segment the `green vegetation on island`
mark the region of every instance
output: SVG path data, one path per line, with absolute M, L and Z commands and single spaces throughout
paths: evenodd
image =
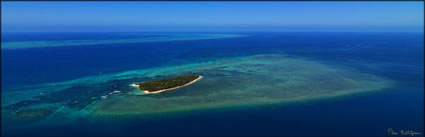
M 137 83 L 135 85 L 139 86 L 139 89 L 143 91 L 152 92 L 169 89 L 181 86 L 183 86 L 191 82 L 196 80 L 202 76 L 196 75 L 184 75 L 182 76 L 181 76 L 170 78 L 163 79 L 159 80 L 155 80 Z

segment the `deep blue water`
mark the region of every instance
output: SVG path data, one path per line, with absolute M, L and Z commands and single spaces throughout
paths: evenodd
M 221 111 L 217 110 L 204 111 L 178 117 L 139 122 L 134 121 L 127 124 L 118 126 L 71 125 L 66 127 L 49 127 L 29 130 L 25 132 L 11 131 L 3 132 L 5 135 L 27 133 L 32 135 L 57 134 L 76 135 L 286 135 L 335 135 L 380 136 L 387 135 L 387 128 L 411 130 L 424 133 L 424 44 L 423 33 L 385 33 L 311 32 L 300 32 L 270 33 L 263 32 L 259 33 L 234 33 L 250 35 L 252 37 L 221 39 L 147 43 L 82 46 L 56 47 L 17 49 L 1 49 L 1 66 L 2 92 L 26 85 L 65 81 L 88 76 L 146 68 L 161 66 L 186 64 L 223 58 L 268 53 L 287 54 L 299 56 L 326 63 L 349 67 L 395 80 L 399 82 L 397 86 L 381 92 L 375 92 L 338 98 L 319 100 L 287 105 L 278 105 Z M 46 33 L 3 33 L 2 42 L 11 41 L 44 40 L 89 39 L 100 39 L 117 38 L 116 33 L 62 33 L 58 34 Z M 136 36 L 123 35 L 119 37 L 131 38 Z

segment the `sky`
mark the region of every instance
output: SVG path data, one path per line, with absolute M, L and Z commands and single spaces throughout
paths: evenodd
M 52 1 L 38 2 L 1 2 L 1 22 L 2 32 L 112 32 L 175 31 L 220 31 L 224 32 L 231 31 L 336 31 L 395 32 L 423 32 L 424 20 L 424 2 L 402 2 L 398 1 L 376 2 L 354 2 L 342 1 L 302 2 L 280 1 L 275 2 L 245 1 L 209 2 L 205 1 L 191 2 L 187 1 L 173 2 L 146 2 L 142 1 L 134 2 L 79 1 L 57 2 Z

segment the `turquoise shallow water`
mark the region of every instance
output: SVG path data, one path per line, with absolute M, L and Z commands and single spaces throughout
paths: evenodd
M 140 35 L 145 37 L 135 38 L 113 39 L 111 40 L 107 39 L 99 40 L 101 39 L 78 40 L 64 40 L 54 41 L 50 40 L 46 41 L 25 41 L 3 42 L 2 44 L 2 48 L 6 49 L 29 48 L 49 47 L 68 46 L 96 45 L 109 44 L 117 44 L 134 43 L 157 42 L 177 41 L 198 40 L 219 39 L 226 38 L 248 37 L 244 35 L 226 34 L 163 34 L 159 35 Z
M 5 134 L 20 134 L 22 130 L 36 135 L 73 133 L 73 135 L 168 135 L 158 130 L 165 127 L 169 134 L 190 135 L 200 135 L 212 129 L 224 132 L 213 132 L 212 135 L 239 135 L 267 133 L 271 135 L 295 135 L 297 131 L 307 131 L 298 134 L 309 135 L 316 133 L 323 135 L 385 135 L 388 128 L 420 130 L 423 125 L 423 108 L 423 65 L 421 61 L 423 40 L 416 36 L 421 34 L 398 34 L 344 33 L 334 34 L 330 33 L 316 34 L 297 33 L 293 34 L 281 33 L 257 33 L 255 34 L 239 34 L 247 37 L 221 38 L 175 41 L 122 43 L 108 44 L 100 43 L 88 45 L 56 46 L 40 47 L 7 48 L 2 50 L 2 72 L 8 75 L 2 75 L 2 96 L 2 126 L 6 127 Z M 171 77 L 184 74 L 201 74 L 205 78 L 187 87 L 155 95 L 140 95 L 140 91 L 128 85 L 136 82 Z M 104 37 L 127 36 L 124 34 L 83 34 L 89 36 Z M 348 129 L 361 127 L 375 130 L 355 132 Z M 400 44 L 409 44 L 409 48 L 397 49 Z M 225 125 L 237 125 L 238 128 L 227 129 Z M 19 40 L 11 36 L 3 42 Z M 118 89 L 121 94 L 107 94 Z M 345 127 L 339 126 L 340 120 L 345 121 Z M 26 43 L 41 40 L 36 37 Z M 53 44 L 61 40 L 52 37 Z M 400 110 L 391 110 L 391 108 L 403 106 Z M 188 131 L 183 127 L 191 127 L 195 131 Z M 140 128 L 144 129 L 142 134 L 134 129 Z M 134 38 L 139 35 L 131 35 L 124 39 Z M 329 128 L 318 128 L 317 125 L 324 125 Z M 42 54 L 54 51 L 58 54 Z M 251 127 L 257 131 L 247 132 Z M 20 81 L 29 81 L 23 86 Z M 108 99 L 101 99 L 104 95 L 108 95 Z M 398 120 L 402 117 L 410 117 L 404 120 Z M 284 133 L 278 127 L 286 128 Z M 112 129 L 107 131 L 95 128 Z M 33 127 L 42 128 L 35 131 Z M 366 122 L 371 126 L 363 126 Z M 48 130 L 56 127 L 56 131 Z M 64 132 L 60 129 L 70 129 Z M 27 61 L 29 57 L 34 59 Z M 192 121 L 187 123 L 181 121 Z

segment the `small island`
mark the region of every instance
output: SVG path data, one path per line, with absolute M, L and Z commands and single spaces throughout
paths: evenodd
M 158 80 L 147 81 L 138 83 L 132 84 L 132 86 L 137 87 L 141 90 L 146 94 L 153 94 L 171 90 L 187 86 L 194 83 L 199 80 L 202 79 L 202 76 L 198 75 L 182 75 L 184 76 L 172 77 L 174 78 L 169 78 Z

